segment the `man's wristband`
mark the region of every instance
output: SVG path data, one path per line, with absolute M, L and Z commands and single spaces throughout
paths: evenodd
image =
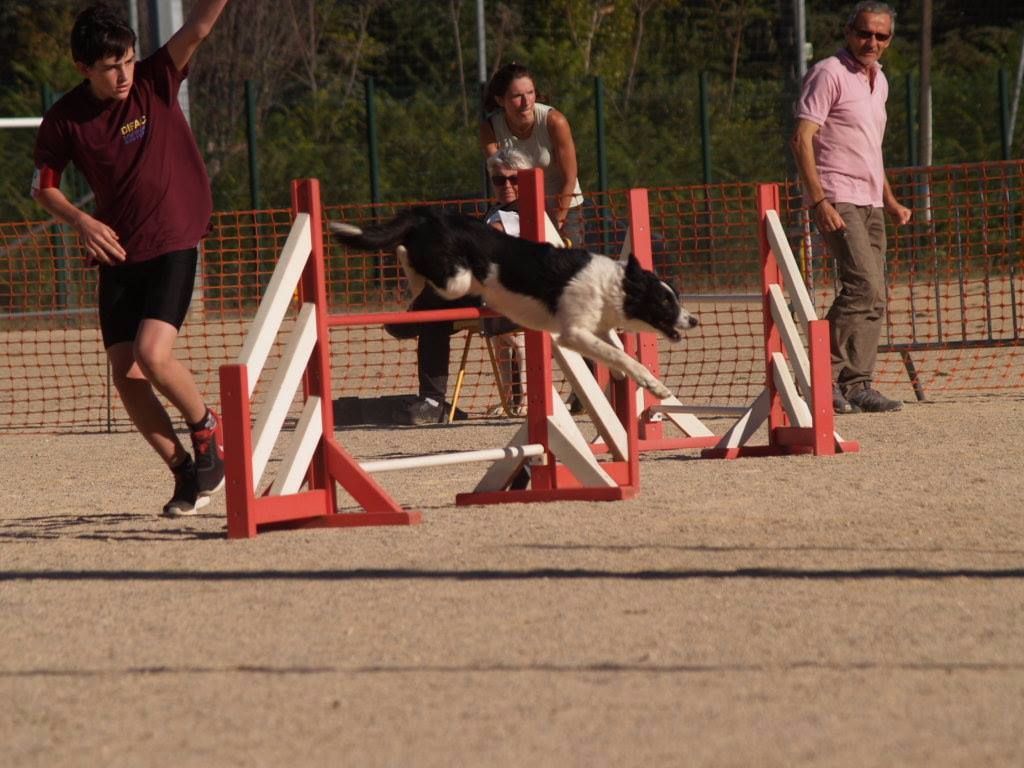
M 825 197 L 822 198 L 810 206 L 809 210 L 813 210 L 817 209 L 820 205 L 822 203 L 826 201 L 828 199 Z

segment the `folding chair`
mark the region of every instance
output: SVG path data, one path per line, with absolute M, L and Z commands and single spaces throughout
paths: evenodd
M 454 389 L 451 399 L 451 406 L 448 417 L 448 423 L 452 423 L 454 418 L 464 382 L 468 358 L 473 338 L 478 336 L 484 341 L 490 362 L 494 382 L 498 391 L 501 407 L 504 414 L 509 417 L 513 415 L 508 393 L 503 385 L 496 352 L 493 341 L 493 334 L 487 332 L 481 319 L 455 321 L 454 326 L 456 332 L 465 331 L 465 340 L 459 366 Z

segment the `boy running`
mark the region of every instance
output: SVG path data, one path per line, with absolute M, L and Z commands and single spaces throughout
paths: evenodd
M 165 516 L 193 515 L 225 484 L 219 418 L 206 405 L 191 373 L 174 355 L 173 347 L 187 312 L 193 290 L 199 242 L 209 230 L 212 208 L 210 185 L 201 156 L 177 98 L 194 51 L 209 34 L 229 0 L 196 0 L 186 22 L 161 48 L 140 63 L 135 60 L 135 33 L 117 13 L 99 2 L 77 16 L 71 35 L 71 50 L 76 69 L 86 79 L 60 99 L 47 113 L 37 135 L 32 195 L 50 214 L 76 229 L 89 260 L 99 266 L 98 297 L 101 330 L 116 389 L 134 425 L 174 473 L 174 496 L 162 509 Z M 92 216 L 71 203 L 59 189 L 61 172 L 70 161 L 81 171 L 95 195 L 96 211 Z M 177 437 L 170 418 L 153 387 L 180 411 L 190 430 L 195 460 Z

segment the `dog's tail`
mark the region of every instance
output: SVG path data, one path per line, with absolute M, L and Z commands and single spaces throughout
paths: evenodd
M 329 227 L 335 239 L 348 246 L 368 250 L 378 250 L 393 249 L 404 241 L 409 233 L 419 222 L 421 217 L 414 208 L 400 214 L 384 224 L 363 228 L 342 222 L 330 222 Z

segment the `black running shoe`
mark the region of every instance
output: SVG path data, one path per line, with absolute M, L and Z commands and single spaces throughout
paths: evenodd
M 180 464 L 171 470 L 174 476 L 175 484 L 173 496 L 163 507 L 162 515 L 166 517 L 173 517 L 192 516 L 197 514 L 199 509 L 208 503 L 210 499 L 199 496 L 199 490 L 196 467 L 190 455 Z
M 886 397 L 866 383 L 854 385 L 846 390 L 846 397 L 850 404 L 861 411 L 870 413 L 885 412 L 892 412 L 901 410 L 903 403 L 898 400 L 893 400 Z
M 197 426 L 190 426 L 192 444 L 194 451 L 199 493 L 202 497 L 207 497 L 221 490 L 224 485 L 223 439 L 220 419 L 214 411 L 208 409 L 203 422 Z
M 835 414 L 846 414 L 859 412 L 860 409 L 849 402 L 838 384 L 833 384 L 833 408 Z
M 418 398 L 405 406 L 397 409 L 392 414 L 392 423 L 403 425 L 412 425 L 435 424 L 443 422 L 446 415 L 444 405 L 440 403 L 433 404 L 423 398 Z

